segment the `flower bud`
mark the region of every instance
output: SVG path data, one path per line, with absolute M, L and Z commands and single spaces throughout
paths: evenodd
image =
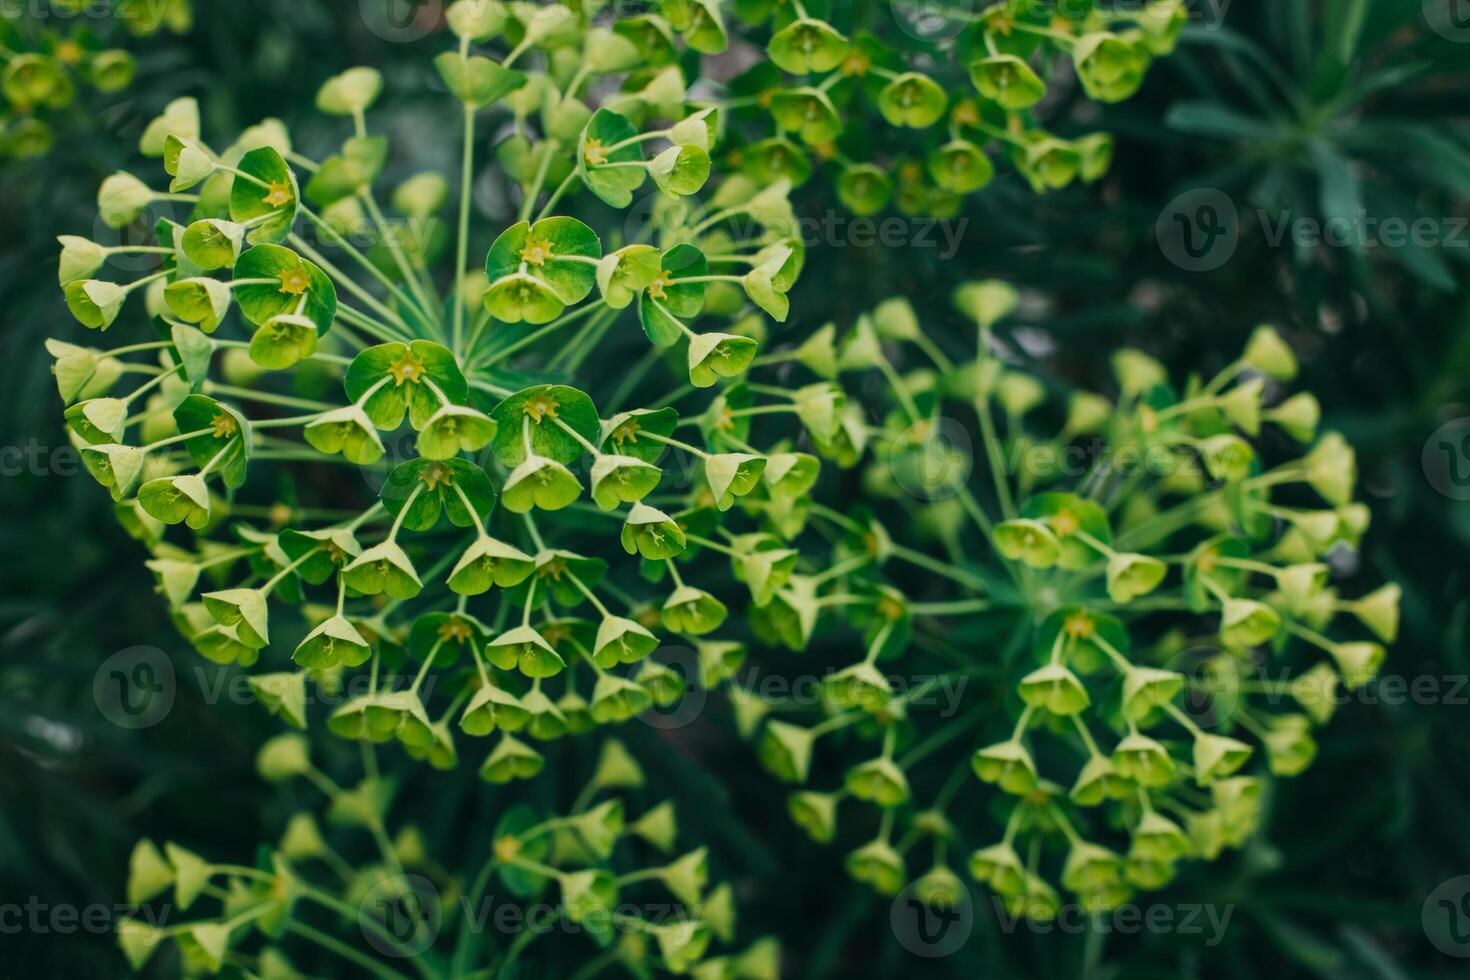
M 1243 362 L 1274 380 L 1285 382 L 1293 379 L 1298 372 L 1297 358 L 1272 325 L 1263 324 L 1256 327 L 1248 342 L 1242 357 Z
M 840 798 L 838 794 L 801 791 L 788 796 L 787 809 L 792 819 L 817 843 L 831 843 L 836 831 L 837 806 Z

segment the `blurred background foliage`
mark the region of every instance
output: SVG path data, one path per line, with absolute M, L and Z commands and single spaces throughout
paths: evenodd
M 1460 977 L 1464 968 L 1425 942 L 1420 906 L 1436 884 L 1470 870 L 1470 787 L 1461 776 L 1470 738 L 1469 591 L 1470 504 L 1449 500 L 1426 481 L 1420 454 L 1440 423 L 1470 414 L 1470 231 L 1459 226 L 1470 200 L 1470 31 L 1435 31 L 1420 0 L 1284 0 L 1271 4 L 1195 5 L 1180 53 L 1155 67 L 1140 96 L 1120 107 L 1057 106 L 1054 118 L 1119 136 L 1113 173 L 1099 184 L 1038 198 L 1012 173 L 970 200 L 960 253 L 944 262 L 939 248 L 813 247 L 788 329 L 808 329 L 829 317 L 842 325 L 893 292 L 911 297 L 932 337 L 956 353 L 974 341 L 945 299 L 961 279 L 1007 278 L 1026 295 L 1010 339 L 1057 376 L 1089 388 L 1106 386 L 1107 352 L 1122 342 L 1146 348 L 1177 371 L 1210 374 L 1231 360 L 1256 322 L 1275 322 L 1303 354 L 1304 384 L 1321 397 L 1325 420 L 1355 444 L 1375 521 L 1359 559 L 1370 575 L 1403 583 L 1405 623 L 1384 675 L 1436 678 L 1437 703 L 1349 704 L 1324 733 L 1317 765 L 1274 790 L 1266 842 L 1182 876 L 1157 901 L 1235 905 L 1223 942 L 1208 948 L 1198 934 L 1004 933 L 980 890 L 972 940 L 947 959 L 918 960 L 892 938 L 888 903 L 846 882 L 841 847 L 811 848 L 790 824 L 780 794 L 733 734 L 723 703 L 672 738 L 638 724 L 627 730 L 641 758 L 666 760 L 682 822 L 710 843 L 715 866 L 738 883 L 746 934 L 782 937 L 788 976 L 1187 977 Z M 106 174 L 132 164 L 140 128 L 177 95 L 199 98 L 211 140 L 270 115 L 283 117 L 308 155 L 333 143 L 307 98 L 328 75 L 358 63 L 385 71 L 388 97 L 374 113 L 395 143 L 394 171 L 450 166 L 458 145 L 436 139 L 444 109 L 428 59 L 443 45 L 397 42 L 432 30 L 437 4 L 391 26 L 378 3 L 259 0 L 198 5 L 193 32 L 136 43 L 138 77 L 124 92 L 88 95 L 56 128 L 54 150 L 41 160 L 0 160 L 0 446 L 6 447 L 0 504 L 0 898 L 49 906 L 121 903 L 127 852 L 140 835 L 179 840 L 203 853 L 244 855 L 277 833 L 292 804 L 254 776 L 253 750 L 277 725 L 255 706 L 208 702 L 216 673 L 173 633 L 134 543 L 124 536 L 64 439 L 42 339 L 76 339 L 54 280 L 55 234 L 92 232 L 94 189 Z M 441 861 L 476 861 L 501 802 L 469 772 L 412 774 L 401 813 L 421 824 Z M 126 732 L 100 717 L 91 689 L 99 663 L 139 643 L 168 651 L 179 673 L 175 710 L 157 727 Z M 1218 269 L 1192 273 L 1170 262 L 1154 230 L 1178 196 L 1201 187 L 1222 191 L 1238 213 L 1239 245 Z M 0 962 L 27 975 L 110 976 L 126 972 L 110 934 L 0 935 Z M 1443 240 L 1404 247 L 1272 244 L 1281 219 L 1351 217 L 1431 218 Z M 505 224 L 503 187 L 488 170 L 475 185 L 481 231 Z M 819 178 L 801 192 L 804 213 L 817 218 L 835 203 Z M 587 764 L 551 757 L 548 773 Z M 950 639 L 984 651 L 983 635 Z

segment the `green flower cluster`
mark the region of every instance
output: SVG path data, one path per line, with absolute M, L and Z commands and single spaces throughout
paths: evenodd
M 49 0 L 46 17 L 22 3 L 20 12 L 0 19 L 0 94 L 0 157 L 30 158 L 48 154 L 56 137 L 48 117 L 75 104 L 80 86 L 87 86 L 104 95 L 117 92 L 131 85 L 138 67 L 132 53 L 120 47 L 106 47 L 102 35 L 86 26 L 73 28 L 76 18 L 97 6 L 92 0 Z M 191 0 L 123 0 L 111 6 L 103 34 L 116 22 L 135 38 L 148 37 L 164 29 L 180 34 L 190 29 L 193 20 Z M 53 20 L 68 29 L 58 29 Z
M 977 12 L 964 5 L 926 11 L 956 21 L 942 44 L 918 44 L 899 4 L 883 29 L 868 24 L 872 7 L 834 4 L 830 21 L 825 2 L 738 0 L 734 10 L 747 25 L 769 25 L 768 58 L 731 81 L 729 106 L 744 138 L 725 147 L 731 165 L 761 182 L 783 178 L 800 185 L 820 162 L 830 163 L 839 200 L 854 213 L 870 216 L 892 203 L 903 213 L 948 216 L 960 210 L 964 196 L 985 187 L 995 175 L 994 154 L 1004 156 L 1038 193 L 1099 179 L 1110 168 L 1112 135 L 1099 131 L 1068 140 L 1044 128 L 1040 117 L 1079 85 L 1085 98 L 1110 104 L 1126 100 L 1138 90 L 1152 61 L 1172 53 L 1188 15 L 1182 0 L 1155 0 L 1115 12 L 1091 1 L 1003 0 Z
M 959 844 L 970 845 L 969 872 L 994 890 L 1015 914 L 1050 919 L 1063 902 L 1055 880 L 1089 910 L 1107 910 L 1169 882 L 1183 859 L 1212 860 L 1257 832 L 1268 779 L 1300 774 L 1316 755 L 1315 729 L 1329 721 L 1344 694 L 1374 678 L 1397 631 L 1399 588 L 1393 584 L 1347 599 L 1330 583 L 1370 524 L 1368 508 L 1352 499 L 1356 473 L 1353 449 L 1337 433 L 1317 433 L 1321 407 L 1310 393 L 1286 394 L 1298 361 L 1273 327 L 1257 328 L 1241 358 L 1215 376 L 1172 386 L 1162 365 L 1138 350 L 1115 354 L 1113 394 L 1063 390 L 1023 366 L 1025 358 L 993 328 L 1012 314 L 1018 295 L 1002 282 L 977 282 L 957 289 L 954 305 L 976 328 L 977 356 L 958 364 L 926 338 L 906 300 L 886 302 L 840 337 L 824 327 L 825 358 L 800 357 L 844 376 L 880 371 L 894 399 L 880 427 L 857 414 L 847 421 L 873 502 L 888 498 L 954 556 L 949 565 L 897 545 L 872 513 L 811 508 L 837 541 L 826 575 L 790 577 L 756 619 L 771 640 L 801 651 L 834 608 L 862 631 L 863 657 L 824 677 L 817 706 L 733 688 L 735 715 L 767 770 L 785 782 L 804 784 L 830 767 L 818 764 L 817 741 L 851 759 L 836 788 L 801 790 L 789 798 L 790 816 L 818 842 L 834 839 L 840 803 L 868 804 L 878 812 L 876 837 L 848 856 L 849 874 L 888 895 L 910 883 L 911 850 L 928 851 L 933 864 L 911 883 L 928 901 L 950 901 L 960 884 L 947 859 Z M 946 413 L 973 412 L 994 492 L 978 500 Z M 992 680 L 1004 703 L 969 700 L 947 719 L 914 708 L 941 686 L 974 677 Z M 999 842 L 969 839 L 980 785 L 985 809 L 1004 813 Z M 925 560 L 933 576 L 909 588 L 882 573 L 894 561 Z M 938 772 L 919 764 L 964 736 L 976 747 Z M 903 373 L 892 358 L 907 349 L 931 362 Z M 975 729 L 996 729 L 996 715 L 1008 715 L 1000 740 L 973 742 Z M 926 594 L 947 581 L 964 589 L 959 597 Z M 899 691 L 893 682 L 899 670 L 914 683 Z
M 247 670 L 256 701 L 288 725 L 360 742 L 369 760 L 386 744 L 439 770 L 457 767 L 459 750 L 486 738 L 478 775 L 497 786 L 538 775 L 547 741 L 598 733 L 679 699 L 689 679 L 651 654 L 671 635 L 697 645 L 700 681 L 716 686 L 743 662 L 744 645 L 715 639 L 729 609 L 693 572 L 728 558 L 754 596 L 766 595 L 794 571 L 797 555 L 772 534 L 724 526 L 738 502 L 795 510 L 819 476 L 820 462 L 784 437 L 759 450 L 748 442 L 754 415 L 782 412 L 831 440 L 842 392 L 818 385 L 757 406 L 757 389 L 739 383 L 755 362 L 768 317 L 782 321 L 803 259 L 784 182 L 761 185 L 739 174 L 718 178 L 695 224 L 665 220 L 663 210 L 705 190 L 724 117 L 720 104 L 691 101 L 682 68 L 646 68 L 635 44 L 604 23 L 561 6 L 501 5 L 465 0 L 447 11 L 458 45 L 433 61 L 465 124 L 457 217 L 447 214 L 451 182 L 434 172 L 404 175 L 378 203 L 392 147 L 368 125 L 384 84 L 377 70 L 356 67 L 326 81 L 315 105 L 349 129 L 339 151 L 319 160 L 298 152 L 284 123 L 267 118 L 213 149 L 194 99 L 176 99 L 148 127 L 140 147 L 167 175 L 162 188 L 125 172 L 107 178 L 98 193 L 99 216 L 109 227 L 145 226 L 152 244 L 114 246 L 63 236 L 58 279 L 78 323 L 100 334 L 128 321 L 130 297 L 147 315 L 151 333 L 110 349 L 48 341 L 68 426 L 91 475 L 113 495 L 118 520 L 152 552 L 148 564 L 181 632 L 206 660 Z M 644 930 L 624 956 L 710 977 L 767 976 L 773 969 L 769 945 L 746 957 L 705 956 L 710 933 L 726 936 L 728 911 L 671 930 Z M 471 257 L 471 196 L 479 129 L 492 114 L 510 124 L 493 153 L 520 193 L 520 218 L 498 232 L 481 259 Z M 253 904 L 206 925 L 208 943 L 185 939 L 187 962 L 216 970 L 224 960 L 224 939 L 258 915 L 290 922 Z M 610 898 L 619 883 L 606 868 L 552 862 L 569 906 Z M 627 376 L 583 369 L 613 332 L 642 329 L 648 353 Z M 641 378 L 666 363 L 678 380 L 655 405 L 628 403 Z M 126 283 L 102 277 L 111 259 L 156 260 L 156 270 Z M 313 690 L 362 692 L 318 719 L 309 711 Z M 292 884 L 274 861 L 245 878 Z M 630 207 L 638 191 L 658 199 L 648 221 Z M 713 388 L 707 405 L 682 413 L 673 404 Z M 577 201 L 601 228 L 556 211 Z M 291 737 L 267 747 L 283 755 L 308 743 Z M 590 820 L 584 798 L 565 819 Z
M 645 786 L 643 771 L 617 740 L 609 741 L 570 813 L 546 814 L 524 805 L 505 810 L 493 830 L 483 863 L 472 878 L 452 874 L 431 852 L 421 828 L 408 823 L 390 834 L 388 816 L 395 797 L 394 781 L 370 771 L 355 786 L 343 787 L 313 763 L 306 737 L 293 733 L 272 738 L 257 753 L 257 772 L 267 783 L 307 782 L 327 799 L 320 813 L 308 808 L 291 813 L 278 839 L 258 849 L 254 865 L 215 863 L 177 844 L 140 840 L 131 854 L 126 899 L 139 909 L 118 927 L 119 942 L 133 970 L 141 970 L 165 943 L 176 947 L 184 976 L 213 975 L 229 968 L 268 980 L 300 980 L 308 975 L 295 967 L 286 944 L 315 947 L 359 974 L 397 980 L 402 965 L 426 980 L 466 974 L 488 943 L 484 933 L 510 921 L 531 923 L 496 963 L 509 970 L 536 936 L 562 931 L 589 935 L 603 949 L 602 962 L 645 975 L 654 966 L 699 977 L 776 980 L 779 950 L 769 938 L 726 956 L 706 957 L 712 942 L 729 944 L 735 935 L 735 903 L 728 883 L 711 887 L 704 848 L 675 856 L 678 822 L 672 804 L 662 802 L 633 817 L 625 812 L 626 796 Z M 167 895 L 171 914 L 190 914 L 186 922 L 152 914 L 151 903 Z M 488 893 L 493 882 L 519 907 L 517 919 L 508 920 L 505 904 Z M 639 906 L 634 899 L 645 891 L 672 899 L 678 911 L 667 914 L 668 901 Z M 537 903 L 556 894 L 556 918 L 536 915 Z M 198 917 L 199 906 L 212 905 L 217 911 Z

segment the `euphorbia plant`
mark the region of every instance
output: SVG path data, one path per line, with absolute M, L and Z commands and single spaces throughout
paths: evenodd
M 192 25 L 192 0 L 125 0 L 101 6 L 107 20 L 96 28 L 79 25 L 77 18 L 84 13 L 97 20 L 97 5 L 87 0 L 51 0 L 46 4 L 16 4 L 0 21 L 0 157 L 31 158 L 48 154 L 56 138 L 51 118 L 70 107 L 78 100 L 79 90 L 90 89 L 107 96 L 129 87 L 138 72 L 134 54 L 122 46 L 112 46 L 120 27 L 133 37 L 149 37 L 166 28 L 174 33 L 185 33 Z
M 787 131 L 820 150 L 868 128 L 862 99 L 896 128 L 941 131 L 948 103 L 937 83 L 801 5 L 738 5 L 772 59 L 744 81 L 697 89 L 702 55 L 723 49 L 730 32 L 719 4 L 664 3 L 661 13 L 608 19 L 586 9 L 460 0 L 446 14 L 457 43 L 433 62 L 464 123 L 459 173 L 403 174 L 380 201 L 392 146 L 370 126 L 383 76 L 358 67 L 326 81 L 315 103 L 347 136 L 322 160 L 301 154 L 284 123 L 270 118 L 221 143 L 207 138 L 195 102 L 178 99 L 147 130 L 141 149 L 161 162 L 166 188 L 122 172 L 103 182 L 98 211 L 113 228 L 147 219 L 154 244 L 109 247 L 65 237 L 59 272 L 67 304 L 83 327 L 109 332 L 144 308 L 155 332 L 105 349 L 51 341 L 67 421 L 90 472 L 112 492 L 120 521 L 142 543 L 181 631 L 206 659 L 247 670 L 259 702 L 287 724 L 363 744 L 364 782 L 348 790 L 314 767 L 297 735 L 267 745 L 262 774 L 305 777 L 358 816 L 392 871 L 389 794 L 379 795 L 378 755 L 450 770 L 473 748 L 480 776 L 498 786 L 535 778 L 546 765 L 538 743 L 592 736 L 680 698 L 686 679 L 654 654 L 669 637 L 693 646 L 703 686 L 727 683 L 747 656 L 742 611 L 759 643 L 800 649 L 843 616 L 861 633 L 864 655 L 828 681 L 823 720 L 770 719 L 760 731 L 760 759 L 785 780 L 821 778 L 826 736 L 877 742 L 835 793 L 796 796 L 792 813 L 818 837 L 830 836 L 838 798 L 856 796 L 880 809 L 878 836 L 852 856 L 853 875 L 891 892 L 909 879 L 903 852 L 927 834 L 940 860 L 919 882 L 934 902 L 952 896 L 944 809 L 963 784 L 951 777 L 933 808 L 910 814 L 912 768 L 980 720 L 971 712 L 906 750 L 928 682 L 897 695 L 879 665 L 912 654 L 915 629 L 956 616 L 1008 616 L 1011 652 L 1034 648 L 1041 664 L 1014 680 L 1025 707 L 1008 738 L 973 755 L 979 777 L 1018 797 L 1001 850 L 978 852 L 971 869 L 1030 914 L 1045 914 L 1041 857 L 1060 839 L 1074 845 L 1063 882 L 1096 907 L 1163 880 L 1186 850 L 1208 855 L 1252 826 L 1256 785 L 1237 776 L 1250 747 L 1180 709 L 1183 680 L 1136 652 L 1157 642 L 1131 630 L 1133 613 L 1211 616 L 1227 652 L 1256 647 L 1289 631 L 1327 647 L 1351 681 L 1370 675 L 1382 649 L 1323 637 L 1333 604 L 1310 552 L 1367 523 L 1346 501 L 1350 451 L 1328 438 L 1299 463 L 1261 470 L 1251 447 L 1267 376 L 1283 376 L 1290 354 L 1269 332 L 1222 378 L 1175 393 L 1142 354 L 1120 355 L 1121 400 L 1077 399 L 1057 448 L 1110 424 L 1108 449 L 1157 448 L 1207 467 L 1156 485 L 1106 468 L 1069 485 L 1008 463 L 1046 389 L 1037 378 L 1003 368 L 991 334 L 1012 300 L 996 283 L 966 288 L 960 304 L 978 326 L 977 351 L 958 365 L 901 301 L 886 305 L 839 340 L 830 325 L 762 354 L 771 322 L 784 322 L 805 255 L 788 196 L 804 175 Z M 1126 22 L 1094 10 L 1042 23 L 1008 3 L 979 18 L 956 50 L 978 93 L 949 111 L 949 132 L 901 207 L 942 211 L 989 176 L 980 136 L 1010 147 L 1017 166 L 1040 189 L 1102 172 L 1107 140 L 1062 141 L 1033 127 L 1049 56 L 1067 53 L 1090 97 L 1124 99 L 1177 32 L 1177 4 L 1155 3 Z M 656 877 L 688 907 L 701 904 L 701 859 L 617 875 L 621 829 L 593 790 L 495 836 L 490 871 L 516 870 L 531 895 L 555 883 L 569 916 Z M 142 848 L 149 896 L 169 881 L 224 879 L 221 916 L 177 931 L 190 964 L 218 970 L 252 929 L 341 951 L 294 917 L 296 895 L 315 895 L 283 846 L 258 865 L 220 866 Z M 954 531 L 971 521 L 984 551 L 919 549 L 862 508 L 814 503 L 825 462 L 851 469 L 879 454 L 866 489 L 876 505 L 913 481 L 955 399 L 975 408 L 994 495 L 957 483 L 912 504 L 914 527 Z M 773 973 L 767 945 L 741 957 L 706 956 L 708 933 L 729 941 L 724 900 L 665 933 L 634 924 L 599 963 L 738 977 Z M 509 124 L 493 151 L 517 202 L 516 219 L 486 229 L 472 221 L 471 184 L 490 118 Z M 1038 725 L 1085 746 L 1091 774 L 1065 802 L 1026 743 Z M 1128 865 L 1085 839 L 1078 808 L 1107 802 L 1145 846 Z M 1219 722 L 1256 733 L 1295 769 L 1310 757 L 1305 727 L 1239 710 Z M 1269 502 L 1271 488 L 1295 481 L 1330 487 L 1338 511 L 1305 512 Z M 1272 520 L 1295 524 L 1276 592 L 1258 588 L 1278 567 L 1260 545 Z M 97 275 L 121 251 L 158 257 L 155 271 L 123 284 Z M 1158 548 L 1199 524 L 1238 532 L 1181 557 Z M 1316 428 L 1314 403 L 1292 400 L 1265 413 L 1298 437 Z M 878 371 L 894 403 L 859 403 L 841 381 Z M 324 718 L 308 710 L 311 690 L 366 687 Z M 771 707 L 736 686 L 737 720 L 752 731 Z M 1194 740 L 1185 762 L 1149 732 L 1175 722 Z M 1351 607 L 1389 632 L 1391 595 L 1377 594 Z M 550 823 L 571 842 L 537 858 L 523 847 Z M 475 943 L 424 969 L 482 971 Z M 163 936 L 127 926 L 123 941 L 140 963 Z M 1189 768 L 1219 799 L 1207 810 L 1177 784 Z M 611 366 L 603 357 L 641 329 L 645 353 Z M 895 350 L 912 346 L 937 370 L 904 376 Z M 1155 517 L 1135 512 L 1176 491 L 1191 502 Z M 852 203 L 853 172 L 862 166 L 840 155 L 839 192 Z M 1194 805 L 1194 843 L 1165 815 Z M 1115 679 L 1119 707 L 1086 721 Z M 445 888 L 475 890 L 468 874 L 445 873 Z M 959 673 L 987 665 L 959 651 Z
M 844 413 L 849 466 L 864 460 L 872 511 L 811 506 L 812 519 L 835 539 L 825 572 L 791 575 L 751 617 L 758 636 L 800 652 L 838 616 L 861 633 L 860 656 L 825 677 L 818 705 L 761 697 L 757 689 L 732 688 L 736 716 L 766 769 L 783 782 L 814 785 L 789 797 L 790 816 L 819 842 L 834 839 L 840 810 L 876 811 L 876 818 L 850 816 L 877 835 L 848 857 L 849 874 L 888 895 L 911 882 L 924 900 L 948 901 L 957 858 L 1017 915 L 1049 920 L 1069 892 L 1088 910 L 1105 911 L 1170 882 L 1181 859 L 1212 860 L 1258 831 L 1267 780 L 1303 772 L 1315 755 L 1314 729 L 1329 722 L 1341 698 L 1374 678 L 1397 631 L 1399 589 L 1390 583 L 1349 599 L 1332 583 L 1369 527 L 1369 509 L 1354 499 L 1354 451 L 1336 432 L 1318 433 L 1320 407 L 1310 392 L 1288 393 L 1299 366 L 1291 350 L 1272 326 L 1258 327 L 1240 358 L 1209 379 L 1191 375 L 1175 387 L 1163 366 L 1139 350 L 1117 351 L 1110 393 L 1070 389 L 1057 398 L 1000 332 L 1016 304 L 1016 292 L 1000 282 L 976 282 L 957 289 L 954 305 L 972 326 L 976 352 L 958 363 L 928 339 L 907 300 L 887 301 L 840 336 L 829 326 L 794 356 L 822 377 L 847 380 L 876 369 L 888 380 L 889 402 Z M 948 544 L 953 564 L 913 551 L 883 524 L 882 510 Z M 921 697 L 978 676 L 992 682 L 984 696 L 953 704 Z M 957 416 L 973 418 L 983 455 L 974 469 L 948 426 Z M 893 569 L 916 561 L 934 573 L 921 581 Z M 1000 816 L 992 833 L 977 808 Z M 936 703 L 955 710 L 936 719 Z

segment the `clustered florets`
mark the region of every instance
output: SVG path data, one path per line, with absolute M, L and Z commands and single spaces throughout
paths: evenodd
M 962 783 L 950 777 L 927 811 L 912 811 L 917 763 L 992 715 L 981 705 L 900 753 L 920 726 L 917 697 L 943 678 L 897 693 L 882 669 L 926 652 L 935 622 L 1004 623 L 1008 652 L 957 653 L 953 674 L 991 670 L 1023 703 L 1007 740 L 974 751 L 973 773 L 1016 798 L 1002 844 L 975 851 L 970 871 L 1030 915 L 1056 899 L 1039 863 L 1058 841 L 1071 845 L 1061 881 L 1096 908 L 1167 881 L 1177 860 L 1239 843 L 1254 825 L 1259 782 L 1243 773 L 1256 737 L 1279 775 L 1305 767 L 1322 707 L 1272 715 L 1250 706 L 1256 649 L 1294 635 L 1322 648 L 1336 664 L 1293 680 L 1359 685 L 1383 657 L 1376 643 L 1328 640 L 1323 632 L 1340 609 L 1391 639 L 1393 595 L 1339 601 L 1318 558 L 1366 530 L 1366 512 L 1351 503 L 1352 454 L 1339 437 L 1315 438 L 1317 405 L 1304 395 L 1265 405 L 1296 364 L 1274 331 L 1259 331 L 1239 364 L 1177 392 L 1143 353 L 1117 356 L 1117 398 L 1078 393 L 1049 441 L 1027 435 L 1048 386 L 1003 359 L 993 329 L 1015 302 L 1007 286 L 972 283 L 957 298 L 978 333 L 974 354 L 956 363 L 901 299 L 887 303 L 839 337 L 833 325 L 760 357 L 768 320 L 784 321 L 805 256 L 788 195 L 810 170 L 789 132 L 839 166 L 838 195 L 856 211 L 880 209 L 891 192 L 879 168 L 849 158 L 838 111 L 868 98 L 891 126 L 929 130 L 949 113 L 949 136 L 900 187 L 901 208 L 943 210 L 990 178 L 979 139 L 999 141 L 1038 190 L 1100 175 L 1108 163 L 1105 135 L 1067 143 L 1036 128 L 1030 110 L 1047 90 L 1034 68 L 1065 52 L 1091 98 L 1125 99 L 1178 33 L 1180 5 L 1155 1 L 1115 33 L 1113 15 L 1038 20 L 997 4 L 957 45 L 980 97 L 958 102 L 871 36 L 847 37 L 797 4 L 736 4 L 747 24 L 771 22 L 770 59 L 718 96 L 695 97 L 675 52 L 723 50 L 728 34 L 720 4 L 703 0 L 605 23 L 566 7 L 459 0 L 447 13 L 460 45 L 434 62 L 464 112 L 466 143 L 458 217 L 445 217 L 450 182 L 430 172 L 399 181 L 383 209 L 375 195 L 389 146 L 366 125 L 383 79 L 365 67 L 328 79 L 315 104 L 354 127 L 337 154 L 310 160 L 272 119 L 211 150 L 192 99 L 172 102 L 141 142 L 172 179 L 164 192 L 126 173 L 104 181 L 98 207 L 107 225 L 125 227 L 161 201 L 188 205 L 187 219 L 158 218 L 155 245 L 115 247 L 64 237 L 59 274 L 69 308 L 84 327 L 107 331 L 141 292 L 156 338 L 102 350 L 49 341 L 69 428 L 128 531 L 142 543 L 179 628 L 204 658 L 246 669 L 259 701 L 293 728 L 309 729 L 308 687 L 368 686 L 320 721 L 332 734 L 454 769 L 460 749 L 493 735 L 478 772 L 494 785 L 534 778 L 546 764 L 537 743 L 594 732 L 679 701 L 688 679 L 651 655 L 668 636 L 691 643 L 703 687 L 728 686 L 748 654 L 729 611 L 743 606 L 761 645 L 801 650 L 839 615 L 861 634 L 864 655 L 823 684 L 823 718 L 810 726 L 738 684 L 729 687 L 737 721 L 777 777 L 805 783 L 818 739 L 882 743 L 879 754 L 848 769 L 841 789 L 792 796 L 792 816 L 818 839 L 832 839 L 839 801 L 850 796 L 880 809 L 880 832 L 848 861 L 854 876 L 890 893 L 908 881 L 904 851 L 920 837 L 933 840 L 936 865 L 916 882 L 936 902 L 960 886 L 944 863 Z M 633 836 L 663 852 L 672 847 L 672 810 L 660 804 L 626 825 L 621 802 L 597 794 L 641 786 L 642 773 L 617 740 L 605 740 L 597 772 L 563 814 L 508 812 L 486 850 L 508 889 L 530 897 L 556 881 L 567 914 L 584 922 L 643 880 L 658 879 L 692 914 L 672 926 L 618 920 L 592 936 L 632 964 L 719 978 L 775 976 L 771 945 L 711 958 L 706 946 L 734 935 L 729 890 L 705 891 L 704 852 L 617 875 Z M 388 837 L 391 792 L 371 770 L 348 789 L 311 764 L 309 740 L 293 732 L 261 749 L 263 778 L 306 778 L 329 797 L 328 823 L 368 830 L 382 863 L 349 872 L 303 813 L 261 867 L 214 865 L 178 846 L 139 845 L 131 871 L 136 902 L 173 887 L 181 909 L 205 893 L 221 900 L 221 918 L 160 929 L 135 920 L 121 934 L 135 965 L 172 937 L 192 968 L 219 970 L 250 923 L 272 943 L 292 930 L 295 903 L 352 905 L 383 876 L 436 867 L 410 828 Z M 470 181 L 477 113 L 494 107 L 515 123 L 495 154 L 520 193 L 520 213 L 470 270 Z M 873 506 L 907 505 L 915 527 L 957 542 L 968 525 L 988 547 L 983 560 L 910 547 L 863 507 L 834 510 L 812 500 L 825 464 L 864 465 Z M 1178 706 L 1188 678 L 1170 665 L 1184 630 L 1207 623 L 1220 648 L 1208 661 L 1240 697 L 1207 717 Z M 582 367 L 633 307 L 651 348 L 623 379 L 577 385 Z M 562 211 L 581 193 L 621 210 L 650 182 L 657 196 L 649 223 L 614 239 Z M 946 425 L 956 404 L 976 413 L 994 488 L 976 492 L 956 470 Z M 1080 481 L 1011 461 L 1094 438 L 1105 452 Z M 1314 447 L 1298 461 L 1266 467 L 1251 442 L 1265 420 Z M 1132 840 L 1126 857 L 1082 838 L 1093 807 L 1116 811 Z M 125 285 L 94 276 L 120 250 L 158 255 L 157 271 Z M 895 403 L 867 406 L 849 398 L 843 377 L 878 370 Z M 1118 472 L 1108 460 L 1159 451 L 1172 463 L 1167 474 Z M 358 477 L 321 483 L 320 468 L 385 469 L 376 494 Z M 1328 508 L 1275 504 L 1274 489 L 1310 485 Z M 641 378 L 666 363 L 676 385 L 642 400 Z M 410 434 L 416 456 L 390 460 L 385 434 Z M 912 348 L 933 364 L 905 375 L 893 357 Z M 301 866 L 319 861 L 342 881 L 311 885 Z M 442 281 L 431 270 L 452 241 L 454 266 Z M 1010 676 L 1028 647 L 1039 666 Z M 1041 772 L 1076 777 L 1069 793 Z M 476 50 L 503 38 L 499 61 Z M 285 472 L 297 495 L 275 499 Z M 465 883 L 433 871 L 442 891 Z

